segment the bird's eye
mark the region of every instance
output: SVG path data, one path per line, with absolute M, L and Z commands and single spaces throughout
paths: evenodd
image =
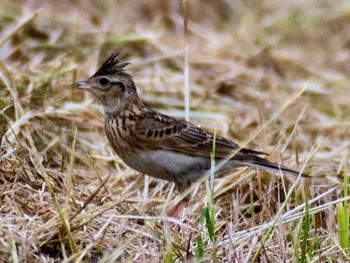
M 103 86 L 110 84 L 108 83 L 110 83 L 109 79 L 108 79 L 104 77 L 102 77 L 101 79 L 100 77 L 99 84 Z

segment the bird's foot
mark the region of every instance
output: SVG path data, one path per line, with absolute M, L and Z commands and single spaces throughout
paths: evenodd
M 187 205 L 188 204 L 188 200 L 182 200 L 174 206 L 168 213 L 168 217 L 179 218 L 180 218 L 181 213 L 183 210 Z

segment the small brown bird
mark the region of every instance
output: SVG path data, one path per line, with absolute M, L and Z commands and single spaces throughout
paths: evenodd
M 121 159 L 130 167 L 144 174 L 154 177 L 174 182 L 181 193 L 188 187 L 211 169 L 211 155 L 213 147 L 214 138 L 213 134 L 190 123 L 155 111 L 145 106 L 138 96 L 136 88 L 131 76 L 123 69 L 129 64 L 120 61 L 119 54 L 113 54 L 105 61 L 97 72 L 87 80 L 75 83 L 75 87 L 91 92 L 98 101 L 103 105 L 105 114 L 105 128 L 108 139 L 113 148 Z M 226 171 L 241 166 L 253 166 L 284 171 L 298 176 L 300 173 L 269 161 L 259 156 L 267 154 L 258 151 L 242 148 L 220 168 L 218 172 Z M 239 148 L 236 143 L 228 139 L 217 136 L 215 144 L 215 156 L 217 163 L 223 160 Z M 175 216 L 179 211 L 179 207 L 170 213 Z

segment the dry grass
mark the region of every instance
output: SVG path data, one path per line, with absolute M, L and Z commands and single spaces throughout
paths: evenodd
M 344 195 L 343 177 L 348 175 L 350 140 L 350 88 L 350 33 L 349 29 L 350 7 L 347 1 L 248 1 L 188 1 L 189 21 L 186 42 L 183 35 L 182 7 L 180 1 L 125 1 L 75 2 L 11 1 L 2 0 L 0 6 L 0 146 L 0 258 L 13 262 L 112 262 L 117 259 L 123 262 L 170 262 L 174 261 L 225 262 L 326 262 L 348 262 L 350 258 L 349 247 L 339 242 L 339 205 L 347 206 L 348 197 Z M 208 227 L 208 221 L 199 218 L 207 206 L 210 194 L 208 183 L 197 185 L 193 192 L 193 198 L 181 219 L 169 221 L 163 214 L 177 196 L 171 184 L 144 176 L 125 166 L 109 146 L 104 134 L 102 109 L 88 95 L 71 88 L 70 83 L 89 76 L 110 53 L 120 50 L 131 64 L 129 70 L 137 83 L 141 97 L 152 107 L 175 116 L 184 117 L 184 69 L 185 41 L 189 47 L 190 120 L 253 148 L 270 152 L 270 160 L 282 162 L 288 167 L 308 170 L 315 179 L 302 179 L 254 169 L 239 169 L 214 181 L 213 225 L 214 238 Z

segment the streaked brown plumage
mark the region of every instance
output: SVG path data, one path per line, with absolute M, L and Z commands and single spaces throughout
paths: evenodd
M 190 184 L 198 179 L 210 169 L 211 163 L 210 157 L 213 149 L 213 134 L 190 123 L 155 111 L 145 106 L 139 98 L 132 78 L 124 70 L 127 63 L 120 62 L 118 54 L 113 54 L 92 77 L 85 81 L 77 82 L 76 87 L 89 91 L 103 105 L 105 113 L 105 126 L 108 139 L 114 149 L 121 159 L 130 167 L 144 174 L 170 181 L 175 182 L 180 191 L 186 189 Z M 284 171 L 299 176 L 299 172 L 290 169 L 271 162 L 261 156 L 265 153 L 243 148 L 220 168 L 218 172 L 229 170 L 241 166 L 254 166 Z M 238 145 L 231 140 L 218 136 L 216 140 L 215 151 L 216 161 L 221 161 L 238 149 Z

